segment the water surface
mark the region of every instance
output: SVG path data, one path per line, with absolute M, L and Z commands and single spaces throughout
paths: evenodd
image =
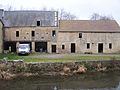
M 120 90 L 119 81 L 120 83 L 120 72 L 110 72 L 104 73 L 98 72 L 100 73 L 94 73 L 84 74 L 73 76 L 56 77 L 50 76 L 33 77 L 25 78 L 18 78 L 11 80 L 6 81 L 4 80 L 0 80 L 0 90 Z

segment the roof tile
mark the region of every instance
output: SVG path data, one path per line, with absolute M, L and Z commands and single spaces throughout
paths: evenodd
M 116 21 L 114 20 L 62 20 L 59 22 L 60 30 L 58 31 L 89 31 L 87 32 L 91 31 L 102 32 L 100 31 L 105 32 L 120 32 L 120 28 Z

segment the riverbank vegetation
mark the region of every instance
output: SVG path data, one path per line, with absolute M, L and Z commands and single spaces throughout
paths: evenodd
M 118 54 L 48 54 L 44 53 L 44 54 L 39 53 L 35 53 L 28 55 L 20 56 L 14 53 L 10 53 L 8 54 L 0 54 L 0 60 L 4 60 L 2 59 L 9 60 L 23 60 L 25 62 L 78 62 L 82 60 L 120 60 L 120 55 Z

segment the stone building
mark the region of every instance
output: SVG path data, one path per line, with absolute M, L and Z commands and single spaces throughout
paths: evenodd
M 58 13 L 55 11 L 7 11 L 1 10 L 1 18 L 4 24 L 4 36 L 5 34 L 4 41 L 4 50 L 9 50 L 11 52 L 16 52 L 17 50 L 18 45 L 22 43 L 26 43 L 30 44 L 31 50 L 33 52 L 48 52 L 49 44 L 52 42 L 56 42 L 56 31 L 58 27 Z
M 29 43 L 31 48 L 32 53 L 33 52 L 39 52 L 58 53 L 120 53 L 120 28 L 116 21 L 114 20 L 62 20 L 58 21 L 58 12 L 54 11 L 8 11 L 0 10 L 0 18 L 4 24 L 4 29 L 0 26 L 0 31 L 4 30 L 4 34 L 3 33 L 4 39 L 4 50 L 8 50 L 11 52 L 16 52 L 17 48 L 20 43 Z
M 120 53 L 120 28 L 116 21 L 114 20 L 69 20 L 67 21 L 60 21 L 59 26 L 58 36 L 57 41 L 57 49 L 59 53 Z

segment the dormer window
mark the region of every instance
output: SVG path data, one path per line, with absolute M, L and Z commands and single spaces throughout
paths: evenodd
M 37 21 L 37 26 L 40 26 L 41 24 L 41 22 L 39 21 Z

